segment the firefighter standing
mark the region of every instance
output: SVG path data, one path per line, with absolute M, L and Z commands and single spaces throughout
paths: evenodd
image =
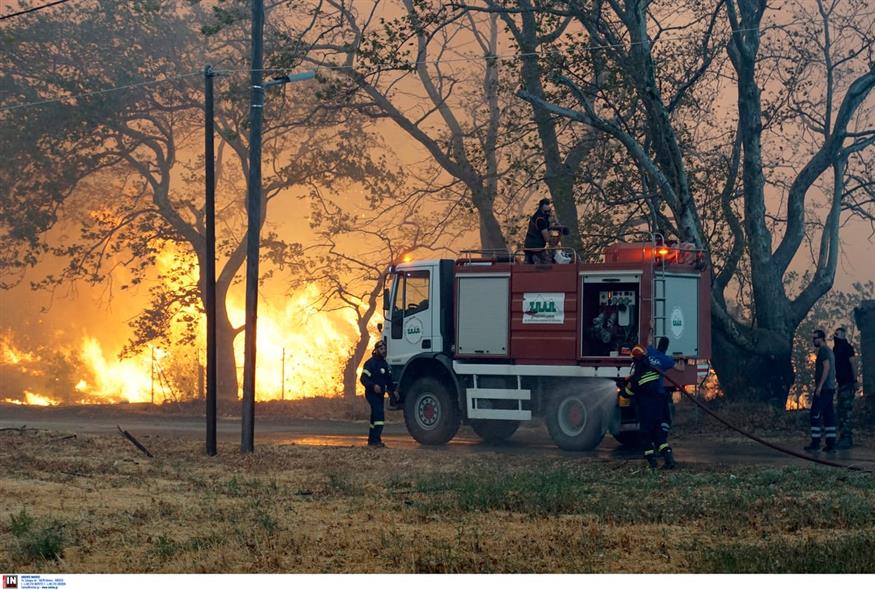
M 530 217 L 524 242 L 525 262 L 531 264 L 552 264 L 552 258 L 546 246 L 552 239 L 550 228 L 551 202 L 549 198 L 544 198 L 539 201 L 537 211 Z
M 853 403 L 855 395 L 856 373 L 854 364 L 855 348 L 848 342 L 846 328 L 842 326 L 835 330 L 833 340 L 833 350 L 835 361 L 835 369 L 838 388 L 837 393 L 836 406 L 838 435 L 837 449 L 847 449 L 853 446 L 851 423 Z
M 836 389 L 835 357 L 832 350 L 827 346 L 825 333 L 821 328 L 813 331 L 812 340 L 813 344 L 817 349 L 815 364 L 815 389 L 812 399 L 810 413 L 810 425 L 811 443 L 803 449 L 814 453 L 820 450 L 821 438 L 825 438 L 825 449 L 828 453 L 836 449 L 836 419 L 833 401 Z
M 381 438 L 382 431 L 384 426 L 384 394 L 389 393 L 390 397 L 394 398 L 395 392 L 395 386 L 392 380 L 391 370 L 385 359 L 386 353 L 386 346 L 384 342 L 378 342 L 374 348 L 372 356 L 364 365 L 360 379 L 365 389 L 365 396 L 370 408 L 370 416 L 368 446 L 379 447 L 386 447 Z
M 672 469 L 675 465 L 672 450 L 667 441 L 669 427 L 668 414 L 668 400 L 661 382 L 661 373 L 652 366 L 646 349 L 638 344 L 631 350 L 634 361 L 632 373 L 621 395 L 634 399 L 636 403 L 644 452 L 644 456 L 651 468 L 656 468 L 658 464 L 656 454 L 660 454 L 664 460 L 664 469 Z

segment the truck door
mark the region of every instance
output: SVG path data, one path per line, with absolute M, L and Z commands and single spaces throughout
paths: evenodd
M 433 347 L 433 316 L 436 306 L 431 296 L 432 278 L 430 269 L 399 270 L 396 275 L 392 294 L 391 321 L 389 333 L 387 361 L 392 365 L 403 364 L 411 357 L 422 352 L 431 351 Z
M 654 281 L 655 304 L 655 337 L 666 336 L 670 339 L 669 353 L 690 358 L 700 357 L 699 324 L 700 311 L 699 306 L 700 276 L 696 274 L 664 273 L 656 274 Z

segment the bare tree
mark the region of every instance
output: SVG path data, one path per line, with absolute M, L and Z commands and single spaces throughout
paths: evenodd
M 622 145 L 654 193 L 654 209 L 667 208 L 668 231 L 701 247 L 709 247 L 709 234 L 701 215 L 705 208 L 690 173 L 697 155 L 689 134 L 691 123 L 682 116 L 683 105 L 718 94 L 719 88 L 731 81 L 737 90 L 734 140 L 725 146 L 727 167 L 719 205 L 730 238 L 728 248 L 712 250 L 714 361 L 723 386 L 733 393 L 783 403 L 793 379 L 791 355 L 793 333 L 816 301 L 831 287 L 836 271 L 842 208 L 871 217 L 872 204 L 864 198 L 869 187 L 868 171 L 859 165 L 870 155 L 875 138 L 870 95 L 875 82 L 872 16 L 861 10 L 861 2 L 816 2 L 817 15 L 796 4 L 794 20 L 786 14 L 773 15 L 771 25 L 763 21 L 769 9 L 766 0 L 729 0 L 710 3 L 683 40 L 699 58 L 679 72 L 658 57 L 659 38 L 672 28 L 656 3 L 645 0 L 595 0 L 591 2 L 542 2 L 529 8 L 518 2 L 500 9 L 512 15 L 535 10 L 573 19 L 586 34 L 591 48 L 598 48 L 602 66 L 596 60 L 588 77 L 567 71 L 554 74 L 552 82 L 570 92 L 576 104 L 561 104 L 525 89 L 519 95 L 539 108 L 591 128 Z M 778 142 L 782 123 L 810 129 L 796 136 L 807 148 L 796 152 L 797 166 L 779 209 L 768 206 L 769 175 L 790 162 L 782 162 L 783 146 L 764 153 L 764 141 Z M 814 274 L 796 297 L 788 296 L 782 279 L 808 236 L 815 237 Z M 800 64 L 792 83 L 765 101 L 762 89 L 775 86 L 777 66 L 783 60 Z M 750 288 L 750 317 L 733 317 L 731 295 L 746 286 Z M 646 126 L 640 130 L 628 125 L 625 111 L 616 107 L 628 103 L 627 94 L 632 92 Z M 598 73 L 607 65 L 619 76 L 609 85 Z M 812 222 L 813 204 L 823 204 L 824 214 Z M 730 70 L 716 69 L 724 49 Z M 771 238 L 783 231 L 776 248 Z M 798 48 L 806 30 L 805 51 Z M 713 252 L 720 251 L 725 258 L 715 261 Z M 818 99 L 804 99 L 814 91 Z
M 509 131 L 515 117 L 508 117 L 507 99 L 502 97 L 498 50 L 499 39 L 497 18 L 468 15 L 456 18 L 444 5 L 402 0 L 398 6 L 378 0 L 367 6 L 345 0 L 327 0 L 318 3 L 320 31 L 308 45 L 312 50 L 307 58 L 335 72 L 322 94 L 326 99 L 381 119 L 388 119 L 422 147 L 446 177 L 441 182 L 452 199 L 463 186 L 462 198 L 477 213 L 480 242 L 483 248 L 506 250 L 508 245 L 495 210 L 500 196 L 513 198 L 520 193 L 501 190 L 500 185 L 508 167 L 502 160 L 502 151 L 516 139 Z M 462 48 L 471 43 L 480 49 L 480 57 L 474 57 Z M 378 17 L 380 10 L 387 15 Z

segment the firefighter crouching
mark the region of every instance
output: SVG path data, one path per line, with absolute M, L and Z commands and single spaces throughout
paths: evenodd
M 633 370 L 621 395 L 635 400 L 640 426 L 640 432 L 644 449 L 644 456 L 651 468 L 656 468 L 658 464 L 656 454 L 660 454 L 664 459 L 664 469 L 672 469 L 675 465 L 672 450 L 667 441 L 670 424 L 668 400 L 662 384 L 661 373 L 651 365 L 647 349 L 637 344 L 632 350 L 633 361 Z
M 365 389 L 365 396 L 370 408 L 370 416 L 368 446 L 377 447 L 386 447 L 381 438 L 385 420 L 384 401 L 384 394 L 389 392 L 390 398 L 395 399 L 395 385 L 392 380 L 391 370 L 385 359 L 386 353 L 386 346 L 384 342 L 378 342 L 374 347 L 372 356 L 364 365 L 360 379 Z

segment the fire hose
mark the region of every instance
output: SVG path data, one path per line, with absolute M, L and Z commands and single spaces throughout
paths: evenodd
M 810 456 L 767 441 L 732 424 L 728 421 L 718 415 L 694 396 L 688 392 L 673 379 L 663 373 L 663 377 L 671 383 L 685 396 L 710 416 L 730 429 L 743 435 L 751 439 L 760 444 L 782 453 L 823 465 L 855 471 L 867 473 L 873 473 L 872 470 L 863 468 L 855 465 L 847 465 Z M 697 391 L 701 386 L 705 379 L 697 385 Z

